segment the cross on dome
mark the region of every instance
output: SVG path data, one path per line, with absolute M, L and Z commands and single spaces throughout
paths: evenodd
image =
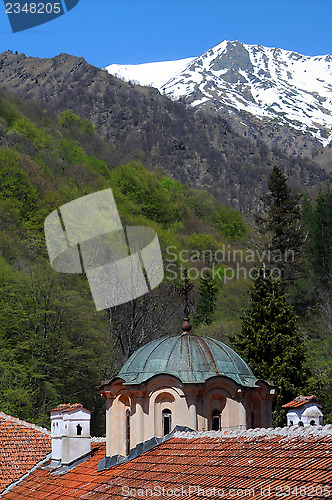
M 185 269 L 184 272 L 184 278 L 185 285 L 181 291 L 180 294 L 184 296 L 185 300 L 184 317 L 184 322 L 182 326 L 183 334 L 190 334 L 192 327 L 189 320 L 189 301 L 190 303 L 189 294 L 192 289 L 193 289 L 194 285 L 193 283 L 189 283 L 187 269 Z

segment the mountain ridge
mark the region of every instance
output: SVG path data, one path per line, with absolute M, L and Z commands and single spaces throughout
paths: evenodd
M 241 135 L 250 136 L 251 129 L 266 143 L 271 147 L 279 145 L 286 153 L 313 156 L 321 150 L 321 146 L 326 146 L 332 141 L 332 56 L 328 54 L 320 56 L 305 56 L 294 51 L 225 40 L 194 59 L 176 61 L 178 68 L 187 61 L 183 70 L 171 75 L 166 83 L 151 82 L 161 91 L 173 99 L 180 99 L 188 105 L 196 109 L 203 109 L 208 112 L 221 114 Z M 117 64 L 116 72 L 119 77 L 126 78 L 124 70 Z M 135 67 L 131 66 L 127 71 L 135 81 Z M 138 66 L 140 73 L 136 79 L 140 84 L 140 74 L 144 73 L 144 67 Z M 105 68 L 111 74 L 115 69 L 112 65 Z M 288 131 L 288 137 L 283 138 L 282 128 Z
M 114 152 L 113 166 L 138 160 L 150 168 L 160 167 L 175 179 L 196 187 L 205 187 L 223 203 L 242 212 L 257 212 L 262 205 L 260 197 L 266 190 L 267 179 L 273 165 L 279 165 L 288 176 L 292 187 L 297 191 L 310 190 L 314 195 L 328 180 L 327 170 L 306 159 L 290 158 L 276 149 L 272 151 L 258 139 L 243 138 L 220 116 L 189 109 L 180 102 L 171 100 L 156 89 L 124 82 L 102 70 L 90 65 L 81 57 L 62 54 L 49 59 L 40 59 L 7 52 L 0 55 L 0 83 L 6 89 L 19 95 L 25 99 L 35 99 L 52 107 L 57 112 L 71 109 L 77 114 L 92 121 L 100 135 L 108 141 Z

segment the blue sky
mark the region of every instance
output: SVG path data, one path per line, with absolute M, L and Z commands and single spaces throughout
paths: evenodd
M 101 68 L 112 63 L 128 64 L 177 59 L 199 55 L 223 40 L 239 40 L 245 43 L 273 46 L 296 51 L 307 55 L 332 54 L 332 0 L 283 0 L 196 0 L 147 0 L 81 0 L 77 6 L 65 15 L 41 26 L 13 34 L 3 4 L 0 0 L 0 53 L 8 49 L 24 53 L 28 56 L 52 57 L 62 52 L 83 57 L 90 63 Z

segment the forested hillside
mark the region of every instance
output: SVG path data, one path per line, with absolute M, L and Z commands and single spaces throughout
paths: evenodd
M 263 236 L 236 211 L 227 207 L 203 189 L 196 189 L 169 176 L 157 163 L 146 168 L 143 162 L 119 163 L 119 152 L 101 137 L 92 123 L 68 110 L 59 113 L 40 102 L 25 100 L 1 90 L 0 97 L 0 274 L 1 284 L 0 307 L 0 410 L 29 421 L 48 426 L 48 411 L 59 403 L 80 401 L 93 411 L 93 433 L 100 434 L 103 430 L 104 404 L 96 390 L 101 380 L 115 375 L 123 362 L 137 347 L 160 335 L 180 334 L 183 314 L 183 300 L 179 294 L 182 283 L 181 266 L 191 269 L 190 279 L 196 278 L 191 298 L 196 333 L 215 336 L 228 343 L 230 334 L 237 335 L 241 328 L 241 315 L 249 303 L 248 289 L 253 283 L 242 275 L 237 279 L 229 279 L 229 267 L 242 265 L 241 255 L 249 250 L 264 249 Z M 161 244 L 165 266 L 165 281 L 159 288 L 138 300 L 108 311 L 96 312 L 86 278 L 79 275 L 63 275 L 52 270 L 48 260 L 43 231 L 44 218 L 53 210 L 74 199 L 111 186 L 123 224 L 151 226 L 157 231 Z M 289 297 L 300 316 L 300 325 L 305 340 L 306 364 L 311 370 L 311 385 L 324 400 L 327 412 L 331 413 L 331 367 L 326 356 L 331 353 L 330 277 L 331 265 L 328 255 L 330 221 L 320 214 L 331 211 L 331 191 L 325 191 L 317 201 L 305 200 L 303 223 L 307 227 L 306 251 L 302 256 L 301 269 L 289 292 Z M 205 267 L 218 270 L 214 283 L 205 292 L 198 274 Z M 216 259 L 217 251 L 236 252 L 234 259 Z M 327 241 L 317 248 L 320 223 Z M 205 312 L 209 300 L 213 306 L 209 314 Z
M 205 191 L 198 191 L 169 178 L 158 168 L 151 174 L 140 162 L 115 167 L 113 149 L 99 138 L 90 122 L 68 111 L 55 115 L 36 102 L 27 102 L 1 91 L 0 100 L 0 203 L 1 207 L 0 250 L 1 268 L 0 381 L 0 410 L 47 426 L 49 409 L 62 402 L 79 400 L 94 411 L 94 433 L 102 431 L 103 403 L 96 390 L 102 379 L 114 375 L 128 355 L 143 343 L 158 335 L 178 333 L 182 324 L 183 308 L 177 289 L 182 278 L 167 282 L 135 305 L 144 318 L 133 331 L 128 323 L 133 313 L 124 306 L 107 313 L 96 312 L 86 279 L 82 276 L 58 274 L 50 268 L 44 239 L 43 226 L 45 217 L 53 210 L 71 200 L 111 186 L 123 223 L 151 226 L 156 229 L 164 252 L 169 244 L 177 252 L 185 248 L 207 247 L 217 248 L 231 237 L 235 241 L 246 235 L 248 228 L 238 213 L 225 207 Z

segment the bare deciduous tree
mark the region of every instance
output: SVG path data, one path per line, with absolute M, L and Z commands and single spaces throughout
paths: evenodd
M 109 339 L 119 356 L 119 366 L 113 368 L 119 368 L 123 362 L 125 362 L 132 353 L 145 344 L 164 335 L 174 335 L 182 333 L 181 328 L 183 320 L 183 311 L 184 303 L 183 299 L 179 294 L 179 290 L 175 285 L 168 283 L 163 283 L 156 289 L 141 297 L 121 305 L 108 309 Z

